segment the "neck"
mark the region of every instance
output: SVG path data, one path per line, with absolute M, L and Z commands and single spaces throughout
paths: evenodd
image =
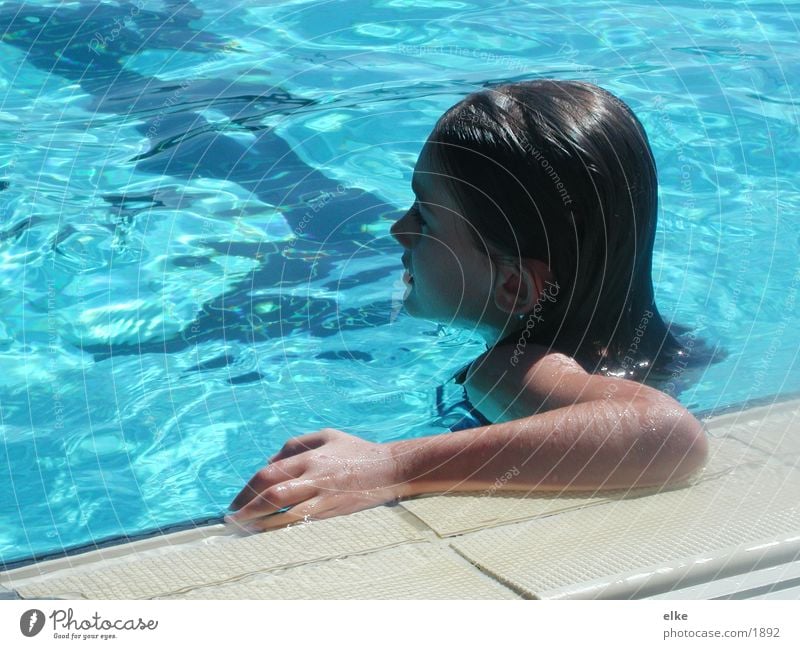
M 510 338 L 519 333 L 523 330 L 525 322 L 524 320 L 519 321 L 516 317 L 512 317 L 507 320 L 502 327 L 488 326 L 483 330 L 478 332 L 484 340 L 488 349 L 490 349 L 505 341 L 506 338 Z

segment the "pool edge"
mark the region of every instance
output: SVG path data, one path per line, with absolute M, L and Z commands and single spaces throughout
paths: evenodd
M 366 564 L 365 556 L 375 553 L 391 558 L 405 551 L 415 561 L 438 566 L 445 565 L 459 577 L 453 582 L 476 584 L 489 577 L 501 590 L 494 591 L 500 598 L 505 593 L 518 597 L 559 596 L 580 597 L 581 584 L 572 584 L 572 590 L 534 591 L 523 581 L 516 581 L 514 575 L 504 573 L 502 557 L 492 557 L 490 553 L 481 556 L 481 549 L 472 555 L 468 540 L 482 534 L 488 538 L 495 536 L 501 538 L 504 530 L 518 524 L 520 529 L 544 525 L 542 517 L 492 524 L 448 536 L 414 512 L 413 506 L 405 507 L 379 508 L 367 511 L 372 513 L 359 519 L 358 533 L 369 536 L 375 523 L 392 530 L 394 524 L 404 537 L 397 539 L 397 544 L 385 538 L 363 551 L 344 551 L 342 556 L 320 556 L 308 561 L 296 560 L 245 576 L 271 583 L 286 579 L 284 575 L 305 566 L 304 574 L 338 569 L 335 564 L 325 564 L 334 559 L 348 558 L 353 566 L 359 563 L 351 557 L 362 557 L 359 561 Z M 120 563 L 127 557 L 144 555 L 161 550 L 180 552 L 205 545 L 206 549 L 216 544 L 221 548 L 226 540 L 247 538 L 223 525 L 210 523 L 167 534 L 149 533 L 148 538 L 135 538 L 103 548 L 39 562 L 0 572 L 0 597 L 4 597 L 1 589 L 10 587 L 5 596 L 15 595 L 14 583 L 47 582 L 52 576 L 95 564 L 101 569 Z M 780 464 L 764 450 L 777 441 L 791 444 L 791 439 L 776 428 L 767 431 L 772 436 L 768 444 L 760 438 L 744 439 L 751 429 L 755 431 L 767 430 L 769 422 L 783 421 L 783 425 L 790 425 L 800 408 L 800 400 L 794 394 L 783 398 L 762 399 L 706 412 L 702 419 L 712 435 L 721 440 L 727 440 L 741 453 L 749 453 L 746 460 L 741 460 L 741 466 L 752 465 L 758 461 L 771 462 L 771 471 Z M 585 518 L 590 507 L 582 506 L 576 509 L 559 511 L 556 515 L 549 515 L 554 521 Z M 328 531 L 349 526 L 344 520 L 359 516 L 354 516 L 317 522 L 304 527 L 310 530 L 325 523 Z M 724 564 L 747 551 L 747 547 L 737 547 L 715 555 L 715 560 Z M 763 562 L 749 568 L 753 570 L 770 564 L 769 538 L 754 539 L 749 542 L 754 548 L 763 545 L 767 548 Z M 610 590 L 596 587 L 590 591 L 595 596 L 625 597 L 626 587 Z M 786 472 L 786 484 L 793 488 L 797 472 L 794 466 L 786 463 L 779 466 Z M 783 538 L 792 540 L 794 531 L 800 538 L 800 525 L 784 529 Z M 316 533 L 303 533 L 296 537 L 315 543 L 320 541 Z M 185 595 L 197 590 L 213 594 L 214 589 L 206 585 L 190 587 Z M 225 585 L 232 593 L 243 582 L 241 577 Z M 483 499 L 481 506 L 500 507 L 504 502 Z M 683 569 L 691 571 L 694 559 L 686 556 Z M 639 588 L 638 593 L 651 592 L 657 596 L 659 587 L 651 584 L 648 591 Z M 270 535 L 281 532 L 273 532 L 265 535 L 258 535 L 268 547 Z M 419 596 L 430 594 L 431 584 L 426 584 Z M 456 598 L 466 596 L 457 590 L 451 595 Z M 589 503 L 595 508 L 608 503 Z M 782 552 L 789 546 L 778 543 Z M 398 546 L 409 546 L 406 550 L 397 550 Z M 677 580 L 679 586 L 690 582 Z M 459 555 L 461 567 L 453 555 Z M 698 566 L 709 561 L 707 556 Z M 730 570 L 724 577 L 731 577 Z M 302 547 L 296 551 L 302 555 Z M 740 420 L 748 422 L 746 427 Z

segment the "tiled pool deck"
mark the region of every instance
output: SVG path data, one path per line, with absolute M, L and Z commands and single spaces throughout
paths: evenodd
M 186 598 L 215 599 L 441 598 L 464 599 L 676 597 L 680 598 L 745 597 L 800 599 L 800 398 L 763 406 L 751 407 L 704 419 L 711 438 L 711 457 L 706 468 L 687 485 L 660 491 L 529 497 L 491 493 L 435 496 L 248 537 L 217 524 L 27 566 L 0 574 L 0 597 L 90 599 Z

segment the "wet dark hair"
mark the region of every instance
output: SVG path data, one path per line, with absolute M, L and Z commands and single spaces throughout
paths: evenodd
M 429 139 L 432 159 L 459 203 L 458 208 L 470 224 L 477 248 L 488 252 L 487 243 L 512 259 L 530 258 L 545 261 L 553 273 L 558 290 L 554 301 L 543 300 L 529 340 L 573 357 L 588 371 L 643 381 L 664 379 L 678 363 L 682 368 L 721 359 L 701 340 L 678 341 L 690 328 L 678 324 L 666 325 L 655 304 L 651 265 L 657 217 L 657 179 L 654 159 L 643 127 L 630 108 L 612 94 L 593 84 L 573 81 L 535 80 L 498 86 L 469 95 L 440 117 Z

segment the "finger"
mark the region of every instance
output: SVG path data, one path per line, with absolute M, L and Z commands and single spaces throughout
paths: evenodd
M 278 453 L 269 458 L 269 462 L 276 462 L 291 457 L 309 450 L 315 449 L 321 446 L 329 440 L 329 433 L 324 430 L 288 439 Z
M 282 509 L 300 504 L 309 500 L 318 495 L 319 490 L 312 480 L 294 480 L 271 486 L 260 493 L 237 512 L 226 517 L 226 522 L 242 524 L 254 519 L 275 513 Z
M 336 510 L 331 507 L 325 496 L 316 496 L 301 504 L 297 505 L 286 511 L 247 523 L 246 530 L 254 532 L 258 532 L 281 528 L 291 524 L 303 521 L 318 520 L 336 515 Z
M 290 459 L 289 460 L 273 463 L 255 473 L 233 500 L 229 506 L 230 510 L 237 510 L 244 506 L 267 489 L 272 486 L 301 476 L 305 469 L 305 462 Z
M 325 519 L 337 516 L 344 515 L 385 504 L 384 500 L 376 498 L 353 498 L 344 496 L 340 494 L 327 494 L 323 493 L 285 512 L 281 512 L 246 524 L 247 531 L 258 532 L 281 528 L 301 521 L 306 522 Z

